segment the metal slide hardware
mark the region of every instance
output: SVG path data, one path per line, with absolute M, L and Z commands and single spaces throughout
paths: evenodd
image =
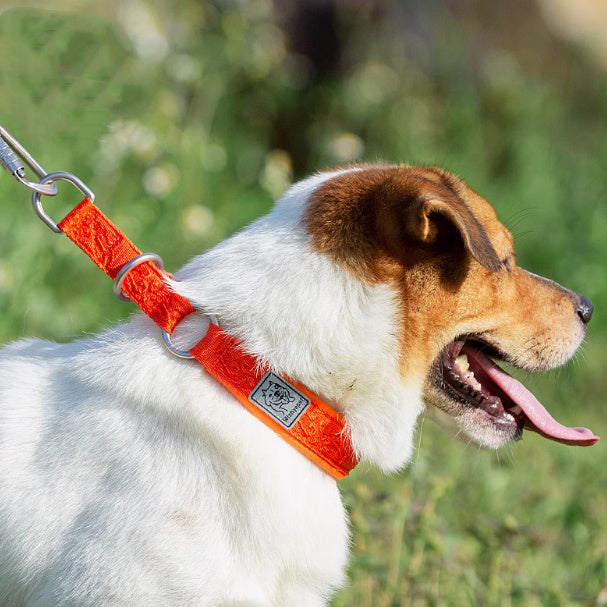
M 106 235 L 111 232 L 116 235 L 117 228 L 110 223 L 94 205 L 95 195 L 80 179 L 71 173 L 63 172 L 47 173 L 25 148 L 5 129 L 0 124 L 0 164 L 21 183 L 32 190 L 32 204 L 35 212 L 45 225 L 58 234 L 64 233 L 82 249 L 82 234 L 74 238 L 75 234 L 68 230 L 64 232 L 66 219 L 77 210 L 73 209 L 59 225 L 47 214 L 42 204 L 42 196 L 55 196 L 58 192 L 57 181 L 67 181 L 84 195 L 89 209 L 94 209 L 98 221 L 97 230 Z M 121 267 L 115 275 L 113 289 L 115 296 L 122 301 L 132 301 L 123 290 L 124 280 L 131 271 L 141 264 L 152 263 L 162 272 L 164 265 L 162 259 L 154 253 L 140 253 L 135 255 Z M 168 350 L 175 356 L 181 358 L 194 358 L 189 352 L 175 347 L 171 340 L 171 334 L 161 326 L 163 341 Z M 32 170 L 39 179 L 38 184 L 26 179 L 24 163 Z M 192 312 L 197 310 L 207 315 L 212 323 L 218 325 L 216 317 L 199 307 L 191 307 Z M 108 274 L 108 270 L 99 259 L 92 259 Z M 140 301 L 135 303 L 149 315 Z M 91 258 L 92 252 L 83 249 Z M 171 294 L 172 299 L 178 300 L 178 296 Z M 127 238 L 122 235 L 127 243 Z

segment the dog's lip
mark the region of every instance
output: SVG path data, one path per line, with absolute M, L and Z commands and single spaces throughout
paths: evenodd
M 552 440 L 570 445 L 589 446 L 600 440 L 590 429 L 578 427 L 569 428 L 556 421 L 534 395 L 517 380 L 501 368 L 487 354 L 505 360 L 496 349 L 476 339 L 461 339 L 453 342 L 444 349 L 439 358 L 441 369 L 441 377 L 444 377 L 444 368 L 451 369 L 457 357 L 465 353 L 476 378 L 483 386 L 482 397 L 478 394 L 476 400 L 482 403 L 484 409 L 488 412 L 487 403 L 495 408 L 499 405 L 499 414 L 490 415 L 496 424 L 503 424 L 508 421 L 513 422 L 512 416 L 516 417 L 520 430 L 524 427 Z M 468 402 L 472 406 L 476 406 L 474 402 Z M 489 398 L 493 399 L 493 404 Z

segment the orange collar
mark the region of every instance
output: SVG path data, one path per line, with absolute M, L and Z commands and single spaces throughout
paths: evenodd
M 320 467 L 338 480 L 346 476 L 357 463 L 345 426 L 345 420 L 340 414 L 303 386 L 261 365 L 257 359 L 244 351 L 239 341 L 212 323 L 205 337 L 190 350 L 191 355 L 199 361 L 210 374 L 227 388 L 247 410 Z M 122 232 L 107 219 L 88 197 L 86 198 L 57 225 L 82 250 L 114 281 L 121 269 L 141 255 L 141 251 L 134 246 Z M 169 275 L 150 261 L 138 262 L 121 277 L 121 290 L 165 331 L 171 333 L 183 318 L 195 310 L 189 301 L 171 291 L 166 281 Z
M 212 323 L 205 337 L 190 350 L 191 354 L 221 383 L 236 397 L 245 408 L 289 443 L 338 480 L 346 476 L 357 463 L 347 436 L 344 431 L 345 425 L 343 417 L 318 397 L 299 384 L 266 368 L 260 368 L 258 360 L 243 350 L 240 342 Z

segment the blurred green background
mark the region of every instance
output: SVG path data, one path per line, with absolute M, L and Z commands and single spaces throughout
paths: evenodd
M 169 1 L 113 0 L 26 2 L 0 0 L 0 123 L 29 148 L 47 171 L 72 171 L 92 188 L 103 211 L 142 249 L 159 253 L 171 271 L 266 211 L 288 183 L 316 170 L 357 160 L 438 164 L 456 173 L 490 201 L 516 236 L 519 264 L 586 294 L 597 307 L 583 351 L 566 368 L 526 381 L 564 424 L 590 426 L 598 435 L 605 434 L 604 400 L 607 335 L 607 284 L 604 246 L 607 241 L 607 6 L 603 0 L 513 0 L 509 2 L 397 0 L 261 0 Z M 607 605 L 607 442 L 586 450 L 552 444 L 534 435 L 504 451 L 488 453 L 452 441 L 429 422 L 421 424 L 419 451 L 409 469 L 388 479 L 369 469 L 358 469 L 341 485 L 353 522 L 353 553 L 349 586 L 336 597 L 333 606 Z M 53 235 L 32 213 L 27 190 L 3 172 L 0 176 L 0 340 L 36 335 L 64 341 L 112 324 L 132 313 L 132 307 L 114 300 L 108 280 L 64 237 Z M 43 199 L 48 213 L 58 221 L 79 198 L 69 185 L 60 184 L 60 197 Z

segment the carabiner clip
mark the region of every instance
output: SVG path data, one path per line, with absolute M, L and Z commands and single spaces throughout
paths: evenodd
M 22 160 L 28 165 L 41 181 L 47 176 L 46 172 L 17 140 L 0 125 L 0 163 L 8 173 L 12 175 L 21 183 L 35 192 L 52 197 L 58 193 L 58 189 L 55 182 L 43 183 L 37 183 L 30 181 L 26 178 L 25 168 L 21 160 Z

